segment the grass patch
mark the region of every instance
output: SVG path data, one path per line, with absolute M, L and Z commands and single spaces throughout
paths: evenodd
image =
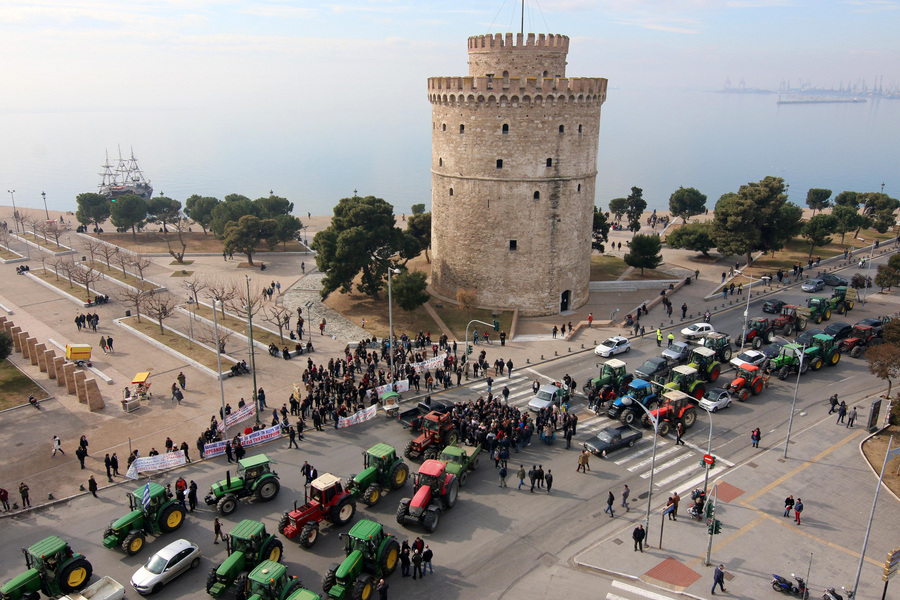
M 92 301 L 95 293 L 87 294 L 84 286 L 76 283 L 70 283 L 69 279 L 61 273 L 58 280 L 55 272 L 47 270 L 36 270 L 28 271 L 32 276 L 40 278 L 58 289 L 75 297 L 81 299 L 88 298 L 84 301 Z
M 169 248 L 159 232 L 147 232 L 137 233 L 135 237 L 129 232 L 127 233 L 117 233 L 89 234 L 93 237 L 136 253 L 167 253 Z M 224 242 L 218 239 L 211 233 L 205 235 L 201 232 L 189 232 L 182 235 L 186 248 L 186 253 L 222 253 L 224 249 Z M 296 241 L 280 245 L 272 252 L 301 252 L 305 250 L 304 246 Z M 169 234 L 174 248 L 181 249 L 175 234 Z M 268 251 L 267 247 L 261 246 L 260 251 Z
M 274 342 L 280 348 L 286 344 L 291 343 L 291 348 L 296 342 L 291 342 L 287 329 L 284 333 L 284 339 L 283 343 L 277 333 L 271 333 L 261 328 L 261 324 L 267 327 L 275 327 L 264 321 L 261 314 L 257 313 L 254 317 L 254 325 L 253 334 L 254 340 L 262 343 L 268 346 Z M 248 331 L 246 319 L 239 319 L 226 312 L 224 319 L 220 310 L 217 315 L 219 325 L 244 336 L 248 336 Z M 194 307 L 194 311 L 198 316 L 206 318 L 210 321 L 214 321 L 212 308 L 203 304 Z M 186 310 L 191 310 L 186 304 L 181 306 Z
M 629 267 L 622 258 L 613 256 L 595 255 L 591 257 L 591 270 L 590 281 L 615 281 L 619 279 Z M 642 275 L 639 269 L 635 269 L 624 278 L 626 280 L 645 280 L 668 279 L 678 279 L 674 275 L 655 269 L 645 269 Z
M 868 462 L 872 465 L 876 472 L 880 472 L 887 449 L 888 443 L 891 436 L 897 437 L 900 436 L 900 426 L 894 425 L 890 425 L 883 431 L 866 441 L 863 445 L 862 450 Z M 894 458 L 888 464 L 884 474 L 884 483 L 895 495 L 900 493 L 900 476 L 898 476 L 898 459 Z M 882 411 L 886 410 L 888 400 L 883 400 L 882 405 Z
M 127 272 L 123 273 L 122 269 L 115 266 L 109 266 L 104 262 L 95 259 L 91 264 L 95 270 L 99 271 L 113 279 L 143 290 L 154 290 L 161 287 L 146 280 L 143 281 L 139 278 Z
M 7 260 L 12 260 L 16 259 L 23 258 L 22 256 L 18 254 L 8 250 L 0 248 L 0 258 Z
M 130 317 L 121 320 L 126 324 L 147 336 L 215 371 L 217 370 L 217 359 L 215 353 L 169 330 L 161 335 L 159 324 L 145 317 L 139 323 L 136 317 Z M 235 363 L 222 355 L 222 365 L 223 371 L 228 369 Z M 152 362 L 149 362 L 139 369 L 152 370 Z
M 39 400 L 46 397 L 42 389 L 8 360 L 2 360 L 0 364 L 0 410 L 2 410 L 26 404 L 29 396 L 33 394 Z
M 24 232 L 20 234 L 20 236 L 34 243 L 35 243 L 53 253 L 63 252 L 69 249 L 52 241 L 48 241 L 41 237 L 36 237 L 30 232 Z
M 435 311 L 460 341 L 465 338 L 467 324 L 474 319 L 488 323 L 492 323 L 494 319 L 492 309 L 474 309 L 470 311 L 465 311 L 457 306 L 444 304 L 442 308 L 435 307 Z M 497 318 L 500 322 L 500 329 L 510 334 L 513 316 L 513 311 L 502 311 Z M 483 325 L 475 324 L 469 331 L 469 335 L 477 328 L 481 333 L 487 328 Z M 499 333 L 489 329 L 490 338 L 494 341 L 499 341 Z
M 180 277 L 184 278 L 189 277 L 194 273 L 194 271 L 190 271 L 183 270 L 179 271 L 176 271 L 171 274 L 170 277 Z
M 380 338 L 388 336 L 390 327 L 388 311 L 387 289 L 376 299 L 354 292 L 343 294 L 336 292 L 330 295 L 324 303 L 355 324 L 362 326 L 362 319 L 366 320 L 365 330 Z M 412 338 L 420 331 L 432 334 L 436 339 L 440 334 L 440 329 L 435 322 L 423 307 L 418 308 L 411 314 L 400 309 L 395 303 L 393 314 L 394 335 L 398 337 L 405 333 Z M 315 331 L 322 317 L 314 311 L 311 318 L 306 314 L 308 330 Z
M 181 264 L 177 261 L 173 260 L 169 264 L 173 266 L 180 266 L 178 265 L 187 266 L 192 265 L 194 261 L 192 260 L 184 260 Z

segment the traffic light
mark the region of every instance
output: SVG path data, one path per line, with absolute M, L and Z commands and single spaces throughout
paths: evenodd
M 712 519 L 708 521 L 708 533 L 709 535 L 713 535 L 715 530 L 715 523 L 716 521 Z
M 705 514 L 706 519 L 712 519 L 714 515 L 715 507 L 713 503 L 707 502 L 704 508 Z
M 496 319 L 494 319 L 493 322 L 493 330 L 496 331 L 500 331 L 500 321 Z
M 467 344 L 466 349 L 466 354 L 468 355 L 472 354 L 473 350 L 473 346 L 471 344 Z
M 721 532 L 721 521 L 720 521 L 714 518 L 713 523 L 714 528 L 712 533 L 715 534 L 720 534 Z

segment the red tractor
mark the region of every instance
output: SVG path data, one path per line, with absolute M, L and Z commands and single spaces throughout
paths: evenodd
M 659 419 L 658 431 L 659 435 L 665 435 L 679 423 L 683 424 L 685 430 L 690 428 L 696 423 L 696 409 L 691 397 L 684 393 L 675 390 L 665 392 L 663 399 L 658 408 L 651 410 L 650 414 Z M 649 418 L 645 416 L 643 420 L 644 424 L 648 426 L 652 424 Z
M 770 322 L 768 318 L 762 317 L 749 318 L 745 335 L 744 344 L 749 343 L 755 349 L 761 348 L 763 344 L 768 344 L 773 342 L 775 338 L 774 326 Z M 740 340 L 736 340 L 735 345 L 739 347 L 743 345 Z
M 445 471 L 446 464 L 442 461 L 429 459 L 424 462 L 415 478 L 414 495 L 411 499 L 406 497 L 400 501 L 397 513 L 397 522 L 402 525 L 420 524 L 430 533 L 436 530 L 442 512 L 453 507 L 457 501 L 459 489 L 459 481 L 456 476 Z
M 404 453 L 405 457 L 411 460 L 422 457 L 427 460 L 436 458 L 444 447 L 451 445 L 456 445 L 459 436 L 457 428 L 452 423 L 450 413 L 440 413 L 433 411 L 423 417 L 421 425 L 421 432 L 419 436 L 409 442 Z
M 293 510 L 284 514 L 277 529 L 290 540 L 300 535 L 299 544 L 305 548 L 311 548 L 318 538 L 320 521 L 327 521 L 334 525 L 345 525 L 352 519 L 356 511 L 356 504 L 352 493 L 344 489 L 339 478 L 331 474 L 323 474 L 312 482 L 304 505 L 298 508 L 295 503 Z
M 743 363 L 737 370 L 736 377 L 727 388 L 737 397 L 740 402 L 746 401 L 750 395 L 758 395 L 762 391 L 764 383 L 758 367 L 754 365 Z
M 877 331 L 871 326 L 858 324 L 853 327 L 850 337 L 841 341 L 839 349 L 843 352 L 849 352 L 851 357 L 858 358 L 868 346 L 877 345 L 883 343 L 883 340 L 877 336 Z
M 782 307 L 781 314 L 774 320 L 773 327 L 774 330 L 783 330 L 784 336 L 789 336 L 796 331 L 803 331 L 807 325 L 807 319 L 802 312 L 804 310 L 800 307 L 795 305 L 786 305 Z

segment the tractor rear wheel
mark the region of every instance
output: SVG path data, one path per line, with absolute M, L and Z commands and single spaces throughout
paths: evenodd
M 446 508 L 452 508 L 456 504 L 458 497 L 460 484 L 458 479 L 454 476 L 448 487 L 447 492 L 444 498 L 444 503 Z
M 805 375 L 809 369 L 809 363 L 808 361 L 804 361 L 800 366 L 800 375 Z
M 290 519 L 288 513 L 285 513 L 280 520 L 278 526 L 278 530 L 283 536 L 285 533 L 285 528 L 290 524 Z
M 351 596 L 352 600 L 369 600 L 372 596 L 374 589 L 374 581 L 371 575 L 365 574 L 361 574 L 357 580 L 354 583 Z
M 444 445 L 456 445 L 458 441 L 459 435 L 458 431 L 454 427 L 446 432 L 443 437 L 443 441 Z
M 832 312 L 830 308 L 826 308 L 828 309 L 825 309 L 824 320 L 829 321 L 832 315 Z
M 685 410 L 682 416 L 682 422 L 685 428 L 685 429 L 689 429 L 695 424 L 697 416 L 696 412 L 693 408 L 689 408 Z
M 827 358 L 827 366 L 833 366 L 837 365 L 840 360 L 840 353 L 837 349 L 833 349 Z
M 257 500 L 264 502 L 270 501 L 276 497 L 280 490 L 280 482 L 272 476 L 259 484 L 255 492 Z
M 168 533 L 173 532 L 180 528 L 184 521 L 185 511 L 183 507 L 179 504 L 172 504 L 161 512 L 158 523 L 161 531 Z
M 315 543 L 318 538 L 319 532 L 319 526 L 317 521 L 309 521 L 302 528 L 299 540 L 301 546 L 307 549 L 311 548 Z
M 712 383 L 716 382 L 721 372 L 721 368 L 718 363 L 714 363 L 711 367 L 708 374 L 708 382 Z
M 755 336 L 752 341 L 752 347 L 757 350 L 762 347 L 762 338 L 759 336 Z
M 264 546 L 260 555 L 263 558 L 275 562 L 280 562 L 283 554 L 283 545 L 281 541 L 273 536 Z
M 336 506 L 331 510 L 331 522 L 337 525 L 344 525 L 352 519 L 356 511 L 356 503 L 352 498 L 346 497 Z
M 404 456 L 409 459 L 412 459 L 413 457 L 414 444 L 414 440 L 410 440 L 407 445 L 404 452 Z
M 821 357 L 815 357 L 811 362 L 810 367 L 813 371 L 817 371 L 818 370 L 822 367 L 823 363 Z
M 424 460 L 437 459 L 439 453 L 437 449 L 432 447 L 426 450 L 423 454 Z
M 440 520 L 440 509 L 436 510 L 428 510 L 425 514 L 423 518 L 423 526 L 427 532 L 432 533 L 436 530 Z
M 226 516 L 232 514 L 236 510 L 238 501 L 236 497 L 232 494 L 226 494 L 217 502 L 217 508 L 221 514 L 226 515 Z
M 655 400 L 651 400 L 647 405 L 648 410 L 650 411 L 657 410 L 659 407 L 659 402 Z
M 403 487 L 408 479 L 409 473 L 409 467 L 403 462 L 398 462 L 392 467 L 390 474 L 390 486 L 393 491 L 402 487 Z
M 792 324 L 790 323 L 789 323 L 785 325 L 784 330 L 784 335 L 786 336 L 790 336 L 794 332 L 794 328 Z
M 121 546 L 126 555 L 133 556 L 139 553 L 143 548 L 145 541 L 145 536 L 143 532 L 139 530 L 133 530 L 127 534 L 122 543 Z
M 787 366 L 783 366 L 779 371 L 778 376 L 780 380 L 785 380 L 788 376 L 790 373 L 790 368 Z
M 862 352 L 862 346 L 858 345 L 852 348 L 850 352 L 850 356 L 854 358 L 859 358 Z
M 365 504 L 370 507 L 375 506 L 379 501 L 382 495 L 381 488 L 377 483 L 372 483 L 367 489 L 364 493 L 362 499 Z
M 466 485 L 468 478 L 468 471 L 464 469 L 460 472 L 459 477 L 459 483 L 460 487 L 464 487 Z
M 400 543 L 395 539 L 391 539 L 384 548 L 379 561 L 384 575 L 390 575 L 395 571 L 398 563 L 400 551 Z
M 405 519 L 409 513 L 409 509 L 410 499 L 406 498 L 401 500 L 398 506 L 396 517 L 397 522 L 402 525 L 405 524 Z
M 339 564 L 335 563 L 328 570 L 323 578 L 322 588 L 326 595 L 327 595 L 329 591 L 336 583 L 336 573 L 340 566 Z
M 68 594 L 69 593 L 79 591 L 85 587 L 92 574 L 92 565 L 84 558 L 78 558 L 63 567 L 57 578 L 57 583 L 61 591 Z

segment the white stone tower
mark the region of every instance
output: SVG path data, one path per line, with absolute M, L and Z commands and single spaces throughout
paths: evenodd
M 518 308 L 522 315 L 547 315 L 577 308 L 587 301 L 589 292 L 592 216 L 594 201 L 600 114 L 607 90 L 606 78 L 566 78 L 566 65 L 569 37 L 561 35 L 494 35 L 469 37 L 469 77 L 436 77 L 428 79 L 428 93 L 432 108 L 432 287 L 439 293 L 454 299 L 459 288 L 475 290 L 480 307 Z

